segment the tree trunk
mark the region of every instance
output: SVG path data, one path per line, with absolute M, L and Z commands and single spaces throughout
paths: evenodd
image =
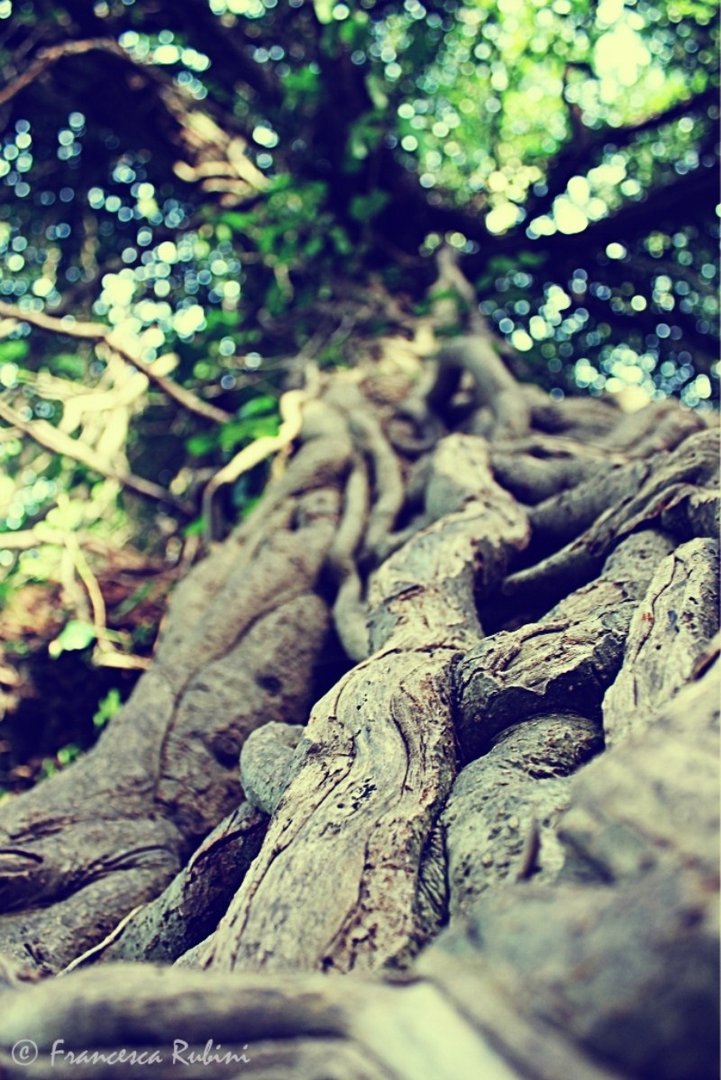
M 7 1077 L 107 1076 L 134 1072 L 132 1054 L 146 1053 L 143 1076 L 489 1078 L 709 1080 L 717 1073 L 717 1006 L 718 436 L 703 418 L 666 401 L 629 416 L 595 399 L 557 401 L 512 380 L 479 325 L 441 350 L 434 381 L 419 367 L 391 361 L 327 377 L 305 409 L 298 448 L 254 515 L 196 566 L 176 591 L 154 664 L 91 753 L 62 773 L 0 806 L 0 1068 Z M 33 1040 L 38 1059 L 27 1065 L 17 1040 Z

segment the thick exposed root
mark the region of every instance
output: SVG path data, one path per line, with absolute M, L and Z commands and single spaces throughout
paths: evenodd
M 197 1049 L 212 1039 L 248 1059 L 243 1076 L 433 1077 L 642 1078 L 704 1080 L 713 1054 L 717 876 L 715 792 L 717 759 L 717 436 L 704 421 L 668 402 L 629 417 L 603 402 L 552 402 L 514 382 L 480 321 L 441 351 L 431 393 L 384 401 L 376 379 L 372 394 L 358 374 L 336 373 L 305 406 L 298 449 L 253 516 L 179 585 L 154 665 L 92 752 L 58 777 L 0 806 L 0 986 L 0 1065 L 9 1076 L 24 1075 L 8 1056 L 15 1039 L 33 1038 L 41 1053 L 32 1076 L 70 1076 L 68 1063 L 50 1061 L 54 1038 L 73 1046 L 166 1048 L 152 1075 L 176 1075 L 167 1050 L 178 1036 Z M 343 677 L 321 695 L 319 670 L 330 641 L 348 660 Z M 84 968 L 34 986 L 21 981 L 23 967 L 45 974 L 69 967 Z M 178 960 L 175 968 L 107 964 L 107 960 Z M 237 1060 L 196 1075 L 240 1076 Z M 447 431 L 457 415 L 464 431 Z

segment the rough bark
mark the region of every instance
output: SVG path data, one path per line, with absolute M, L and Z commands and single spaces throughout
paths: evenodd
M 373 655 L 350 672 L 313 710 L 295 766 L 295 776 L 274 816 L 264 848 L 222 922 L 203 962 L 205 967 L 292 967 L 350 970 L 402 963 L 437 929 L 445 910 L 444 872 L 435 827 L 456 768 L 449 684 L 449 666 L 479 632 L 473 604 L 473 576 L 493 578 L 505 565 L 510 550 L 527 542 L 526 517 L 492 479 L 484 446 L 463 436 L 450 436 L 438 445 L 428 485 L 427 510 L 439 519 L 417 533 L 376 572 L 372 580 L 368 616 Z M 303 906 L 288 904 L 287 897 L 304 894 Z
M 155 1076 L 363 1077 L 711 1080 L 716 1066 L 718 673 L 716 431 L 670 402 L 627 417 L 605 402 L 546 402 L 505 373 L 481 324 L 440 353 L 437 379 L 419 378 L 399 366 L 386 386 L 378 372 L 336 373 L 306 407 L 297 451 L 254 515 L 192 571 L 177 589 L 154 664 L 93 751 L 58 777 L 0 805 L 0 1071 L 9 1076 L 117 1075 L 117 1064 L 72 1062 L 51 1049 L 155 1051 L 160 1060 L 142 1067 Z M 200 1053 L 209 1041 L 222 1046 L 212 1063 L 172 1064 L 174 1038 Z M 16 1040 L 33 1039 L 40 1053 L 32 1066 L 12 1061 Z
M 325 476 L 313 487 L 290 488 L 282 522 L 276 518 L 261 542 L 239 535 L 194 571 L 176 596 L 155 666 L 141 679 L 132 697 L 93 750 L 74 767 L 5 806 L 0 832 L 0 896 L 4 951 L 55 971 L 106 936 L 131 909 L 153 898 L 169 883 L 205 834 L 239 803 L 242 794 L 236 762 L 246 734 L 269 720 L 304 723 L 314 690 L 315 672 L 328 629 L 328 609 L 314 589 L 337 520 L 338 494 Z M 302 482 L 304 462 L 299 454 L 298 467 Z M 336 461 L 336 474 L 343 472 L 343 461 Z

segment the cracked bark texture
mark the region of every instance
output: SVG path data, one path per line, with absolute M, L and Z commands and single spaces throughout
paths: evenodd
M 177 589 L 153 666 L 92 752 L 65 772 L 0 806 L 0 1075 L 41 1077 L 118 1075 L 117 1066 L 52 1059 L 54 1039 L 74 1049 L 159 1051 L 144 1076 L 488 1078 L 710 1080 L 717 1070 L 718 894 L 718 433 L 705 419 L 666 401 L 627 416 L 607 401 L 550 401 L 506 373 L 482 323 L 440 350 L 434 374 L 400 366 L 324 375 L 318 396 L 306 404 L 299 445 L 253 516 L 195 567 Z M 185 1065 L 171 1061 L 176 1037 L 200 1053 L 209 1039 L 248 1060 Z M 33 1038 L 40 1052 L 30 1067 L 12 1062 L 12 1044 Z
M 4 806 L 0 826 L 0 928 L 4 952 L 54 972 L 105 937 L 130 910 L 161 893 L 187 860 L 199 842 L 242 798 L 237 758 L 246 735 L 269 719 L 303 724 L 312 698 L 314 674 L 330 623 L 326 604 L 314 590 L 337 518 L 338 488 L 330 486 L 301 487 L 285 502 L 283 522 L 273 521 L 273 531 L 252 555 L 252 574 L 245 548 L 253 548 L 253 535 L 239 535 L 192 572 L 172 604 L 165 639 L 153 668 L 143 676 L 130 700 L 93 750 L 72 769 Z M 335 473 L 341 475 L 344 463 L 338 459 Z

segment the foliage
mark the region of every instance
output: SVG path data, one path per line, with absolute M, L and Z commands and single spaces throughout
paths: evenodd
M 116 688 L 112 688 L 99 704 L 98 709 L 93 717 L 93 723 L 95 727 L 100 728 L 104 727 L 121 708 L 122 702 L 120 691 Z
M 84 650 L 96 640 L 96 632 L 93 626 L 80 620 L 70 620 L 64 627 L 60 635 L 50 644 L 49 652 L 54 659 L 66 651 Z
M 18 533 L 61 518 L 97 541 L 131 542 L 178 556 L 179 521 L 191 536 L 203 481 L 251 440 L 277 430 L 277 397 L 297 353 L 336 363 L 353 362 L 353 338 L 377 332 L 388 316 L 382 305 L 366 313 L 379 284 L 416 309 L 434 275 L 432 253 L 444 239 L 459 250 L 491 325 L 523 361 L 525 373 L 554 392 L 620 393 L 637 404 L 652 395 L 676 394 L 694 408 L 714 397 L 717 303 L 714 229 L 717 23 L 715 0 L 498 0 L 365 0 L 353 5 L 327 0 L 194 0 L 187 2 L 0 0 L 3 130 L 0 152 L 0 294 L 27 313 L 66 315 L 67 335 L 0 318 L 0 398 L 31 427 L 30 437 L 7 419 L 0 433 L 0 529 Z M 224 421 L 214 424 L 183 408 L 105 345 L 73 334 L 74 318 L 106 324 L 141 362 L 221 411 Z M 88 446 L 106 472 L 33 443 L 41 420 Z M 170 494 L 151 514 L 117 476 L 128 472 Z M 26 579 L 37 549 L 0 548 L 0 564 Z M 234 503 L 242 513 L 258 495 L 265 471 L 235 486 Z
M 45 758 L 42 764 L 41 772 L 42 778 L 48 778 L 69 765 L 79 757 L 82 753 L 81 748 L 71 743 L 59 749 L 53 758 Z

